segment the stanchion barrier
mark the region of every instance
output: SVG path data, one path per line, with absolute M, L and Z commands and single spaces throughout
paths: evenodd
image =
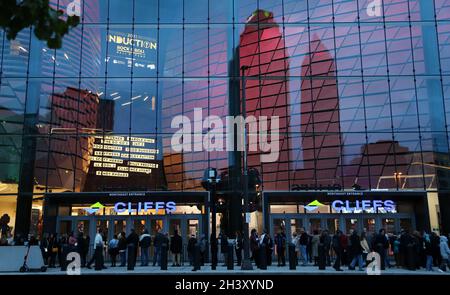
M 326 268 L 326 259 L 325 246 L 323 244 L 319 244 L 318 247 L 318 254 L 319 254 L 318 258 L 318 262 L 319 270 L 325 270 Z
M 160 252 L 161 266 L 161 270 L 167 270 L 168 268 L 168 252 L 167 245 L 165 244 L 163 244 L 160 249 L 161 253 Z
M 289 269 L 292 270 L 296 270 L 296 261 L 297 259 L 295 249 L 295 245 L 291 243 L 290 243 L 288 247 L 289 259 Z
M 227 269 L 229 270 L 233 270 L 234 268 L 234 246 L 233 244 L 229 244 L 227 247 Z
M 265 244 L 261 244 L 258 253 L 259 251 L 259 268 L 262 270 L 267 270 L 267 256 L 266 246 Z

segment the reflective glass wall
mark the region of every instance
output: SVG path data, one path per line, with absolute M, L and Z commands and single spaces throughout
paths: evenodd
M 225 117 L 241 115 L 241 105 L 245 102 L 247 116 L 257 118 L 279 116 L 279 136 L 274 140 L 279 149 L 278 157 L 272 161 L 263 161 L 261 156 L 268 153 L 259 149 L 248 153 L 248 166 L 259 175 L 263 190 L 336 189 L 447 189 L 449 140 L 447 122 L 450 118 L 450 0 L 383 0 L 380 7 L 372 6 L 373 0 L 123 0 L 82 1 L 82 23 L 64 39 L 63 48 L 52 51 L 34 37 L 31 30 L 22 31 L 15 41 L 8 41 L 0 31 L 0 142 L 0 194 L 9 200 L 21 195 L 41 196 L 44 192 L 138 190 L 202 190 L 201 181 L 205 168 L 216 167 L 232 189 L 241 182 L 236 173 L 242 168 L 242 152 L 218 148 L 211 151 L 195 147 L 213 126 L 200 120 L 215 115 L 225 123 Z M 173 136 L 181 128 L 173 119 L 181 115 L 192 123 L 191 150 L 180 151 L 173 148 Z M 52 0 L 53 7 L 65 10 L 71 0 Z M 200 121 L 202 135 L 194 134 L 194 125 Z

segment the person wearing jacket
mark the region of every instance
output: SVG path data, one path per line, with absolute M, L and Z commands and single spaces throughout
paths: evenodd
M 312 256 L 314 259 L 314 266 L 318 266 L 319 251 L 318 248 L 320 240 L 319 232 L 318 230 L 314 230 L 313 232 L 313 236 L 311 240 L 311 252 Z
M 118 254 L 118 244 L 119 242 L 116 234 L 115 236 L 114 234 L 113 239 L 110 240 L 108 246 L 108 251 L 111 258 L 111 267 L 115 267 L 116 265 L 116 258 Z
M 298 237 L 297 232 L 294 232 L 291 241 L 295 248 L 295 261 L 296 267 L 298 264 L 299 255 L 300 251 L 299 240 L 299 235 Z
M 128 255 L 128 266 L 133 268 L 136 264 L 138 247 L 139 243 L 139 237 L 138 235 L 133 228 L 132 228 L 130 233 L 126 239 L 127 243 Z
M 286 264 L 285 254 L 286 246 L 286 236 L 284 232 L 285 231 L 280 230 L 275 237 L 275 244 L 278 261 L 278 267 L 287 265 Z
M 441 263 L 440 246 L 440 237 L 438 236 L 436 232 L 431 232 L 430 236 L 432 253 L 433 259 L 433 265 L 439 267 Z
M 148 266 L 149 262 L 149 249 L 151 245 L 151 237 L 147 229 L 145 229 L 139 238 L 139 245 L 141 249 L 141 266 Z
M 102 233 L 102 228 L 98 228 L 96 236 L 95 236 L 93 248 L 94 248 L 94 254 L 92 258 L 87 265 L 87 269 L 91 269 L 91 264 L 95 262 L 95 270 L 98 271 L 106 268 L 104 265 L 104 260 L 103 253 L 104 243 Z
M 340 236 L 341 252 L 341 265 L 345 266 L 349 264 L 349 260 L 350 256 L 348 252 L 348 245 L 349 243 L 347 234 L 343 234 L 343 232 Z
M 153 241 L 154 246 L 153 265 L 154 266 L 155 266 L 157 262 L 159 267 L 161 264 L 161 248 L 164 240 L 164 236 L 162 232 L 161 234 L 161 229 L 158 229 Z
M 194 264 L 194 256 L 195 246 L 197 242 L 196 236 L 193 233 L 188 241 L 187 249 L 189 261 L 191 266 L 195 265 Z
M 362 255 L 363 261 L 366 265 L 367 263 L 367 257 L 370 252 L 371 252 L 370 248 L 369 243 L 367 240 L 366 233 L 367 232 L 363 231 L 360 238 L 360 243 L 362 250 Z
M 424 254 L 426 258 L 426 263 L 425 267 L 427 271 L 433 271 L 433 260 L 431 243 L 431 239 L 430 235 L 425 232 L 424 231 L 423 238 L 423 244 Z
M 172 252 L 173 258 L 173 262 L 172 266 L 177 266 L 177 267 L 181 266 L 181 259 L 180 259 L 182 248 L 182 239 L 180 235 L 178 234 L 178 230 L 175 230 L 173 235 L 170 240 L 170 251 Z
M 449 259 L 450 255 L 450 249 L 448 243 L 448 239 L 443 234 L 440 238 L 440 252 L 442 259 L 441 265 L 439 270 L 442 272 L 446 271 L 446 267 L 449 267 L 450 269 L 450 263 Z
M 386 252 L 387 247 L 388 249 L 388 240 L 386 236 L 385 231 L 384 229 L 380 229 L 378 234 L 375 237 L 373 241 L 373 248 L 380 256 L 381 263 L 380 268 L 381 270 L 385 270 L 386 260 L 386 256 L 385 258 Z
M 356 263 L 358 263 L 359 269 L 361 271 L 363 270 L 364 262 L 363 263 L 362 253 L 361 240 L 356 230 L 353 230 L 351 235 L 350 236 L 350 254 L 352 258 L 352 260 L 349 266 L 350 271 L 355 269 Z
M 242 235 L 240 231 L 236 231 L 236 238 L 235 249 L 237 262 L 236 266 L 241 266 L 242 260 L 243 242 L 243 240 Z
M 221 252 L 223 256 L 224 262 L 223 266 L 227 266 L 228 243 L 228 239 L 227 235 L 223 232 L 222 231 L 219 235 L 220 242 L 220 246 Z
M 125 267 L 126 265 L 126 257 L 127 243 L 125 235 L 125 232 L 121 232 L 118 237 L 118 251 L 120 256 L 120 260 L 121 262 L 120 267 Z
M 301 265 L 305 266 L 308 264 L 307 249 L 307 247 L 309 240 L 308 234 L 305 232 L 304 228 L 301 228 L 300 231 L 300 236 L 299 241 L 300 247 L 301 259 L 303 260 L 303 264 Z
M 250 241 L 250 246 L 251 252 L 252 254 L 251 259 L 255 261 L 255 264 L 258 268 L 259 266 L 259 239 L 256 228 L 251 230 Z
M 343 271 L 340 266 L 341 266 L 341 255 L 342 251 L 341 244 L 341 240 L 342 232 L 339 230 L 337 230 L 335 235 L 333 236 L 332 241 L 332 248 L 336 255 L 336 259 L 333 268 L 337 271 Z

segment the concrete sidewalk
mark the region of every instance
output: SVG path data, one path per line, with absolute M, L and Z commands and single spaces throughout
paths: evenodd
M 227 270 L 227 268 L 219 265 L 216 270 L 212 270 L 209 264 L 204 266 L 201 270 L 193 272 L 191 266 L 172 267 L 169 265 L 168 270 L 162 270 L 158 267 L 149 266 L 145 267 L 138 266 L 132 271 L 128 271 L 126 267 L 109 267 L 101 271 L 96 271 L 93 269 L 81 268 L 81 275 L 166 275 L 174 275 L 178 274 L 189 275 L 214 275 L 218 274 L 235 275 L 252 275 L 256 274 L 281 275 L 362 275 L 367 275 L 366 271 L 350 270 L 343 268 L 344 271 L 340 272 L 335 271 L 331 266 L 324 270 L 319 270 L 318 267 L 310 266 L 298 266 L 296 270 L 290 270 L 286 267 L 269 266 L 267 270 L 262 270 L 255 268 L 251 271 L 242 271 L 238 266 L 233 270 Z M 433 272 L 428 272 L 424 270 L 412 271 L 395 268 L 391 268 L 381 272 L 382 275 L 409 275 L 413 276 L 422 275 L 450 275 L 450 272 L 442 273 L 435 267 Z M 43 273 L 37 272 L 20 274 L 19 272 L 9 273 L 0 273 L 0 275 L 25 275 L 29 274 L 38 275 L 67 275 L 58 268 L 51 268 Z

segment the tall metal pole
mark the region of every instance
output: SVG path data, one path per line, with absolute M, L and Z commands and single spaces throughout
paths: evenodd
M 248 183 L 248 177 L 247 154 L 247 129 L 245 121 L 246 117 L 246 93 L 245 89 L 246 79 L 245 72 L 248 68 L 248 66 L 241 66 L 242 76 L 242 96 L 241 100 L 242 106 L 242 115 L 244 119 L 243 128 L 244 136 L 243 167 L 243 182 L 244 190 L 243 188 L 244 200 L 244 208 L 243 237 L 244 257 L 241 269 L 244 270 L 253 270 L 252 264 L 250 260 L 249 237 L 249 225 L 247 221 L 247 215 L 249 211 Z

